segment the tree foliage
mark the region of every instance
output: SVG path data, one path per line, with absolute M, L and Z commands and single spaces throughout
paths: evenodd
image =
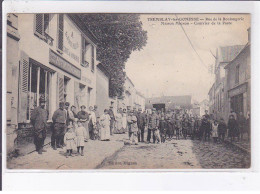
M 146 45 L 147 39 L 147 32 L 142 29 L 142 23 L 139 14 L 80 14 L 80 18 L 92 33 L 97 37 L 98 41 L 97 54 L 97 58 L 106 68 L 111 75 L 110 84 L 110 96 L 121 96 L 124 90 L 125 74 L 124 70 L 125 68 L 125 64 L 133 51 L 140 50 Z

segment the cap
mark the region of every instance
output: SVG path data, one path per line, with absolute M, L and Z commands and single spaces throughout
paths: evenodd
M 85 105 L 81 105 L 80 108 L 84 108 L 82 107 L 86 108 L 86 106 Z

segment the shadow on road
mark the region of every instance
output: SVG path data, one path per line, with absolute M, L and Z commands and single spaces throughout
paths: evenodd
M 231 146 L 224 143 L 215 143 L 210 141 L 208 142 L 201 141 L 197 140 L 193 140 L 192 143 L 193 143 L 192 150 L 200 164 L 202 168 L 209 169 L 225 169 L 246 168 L 250 168 L 250 154 L 245 153 L 238 150 Z

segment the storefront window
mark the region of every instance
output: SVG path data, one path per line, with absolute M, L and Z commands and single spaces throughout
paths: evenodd
M 32 114 L 33 109 L 39 106 L 39 100 L 41 97 L 45 97 L 46 101 L 46 108 L 49 113 L 49 99 L 50 79 L 51 73 L 35 64 L 31 62 L 30 63 L 29 69 L 28 86 L 28 90 L 29 88 L 28 94 L 27 113 L 27 120 L 30 120 L 31 112 Z

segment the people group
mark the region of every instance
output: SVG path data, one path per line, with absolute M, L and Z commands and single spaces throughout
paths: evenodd
M 52 116 L 51 134 L 51 145 L 54 150 L 61 148 L 66 147 L 66 157 L 73 156 L 73 149 L 80 156 L 84 156 L 84 143 L 90 140 L 109 141 L 114 134 L 128 134 L 128 139 L 130 144 L 147 143 L 164 143 L 168 140 L 174 139 L 178 140 L 182 138 L 186 140 L 189 136 L 192 140 L 196 139 L 206 141 L 210 141 L 212 137 L 214 143 L 223 142 L 227 136 L 232 141 L 242 139 L 245 132 L 250 136 L 250 114 L 245 118 L 242 113 L 237 114 L 233 111 L 231 111 L 227 125 L 222 117 L 218 121 L 206 112 L 201 118 L 196 115 L 189 114 L 187 110 L 163 110 L 151 109 L 145 110 L 128 107 L 126 109 L 119 108 L 116 112 L 112 106 L 100 113 L 97 106 L 90 106 L 87 111 L 85 105 L 80 106 L 80 111 L 76 112 L 76 107 L 68 102 L 60 102 L 59 107 Z M 47 150 L 43 149 L 47 131 L 47 120 L 48 114 L 45 108 L 45 101 L 42 97 L 40 100 L 40 106 L 34 109 L 31 115 L 31 122 L 34 128 L 34 143 L 36 147 L 36 151 L 41 154 Z M 147 129 L 147 135 L 145 140 L 144 134 Z

